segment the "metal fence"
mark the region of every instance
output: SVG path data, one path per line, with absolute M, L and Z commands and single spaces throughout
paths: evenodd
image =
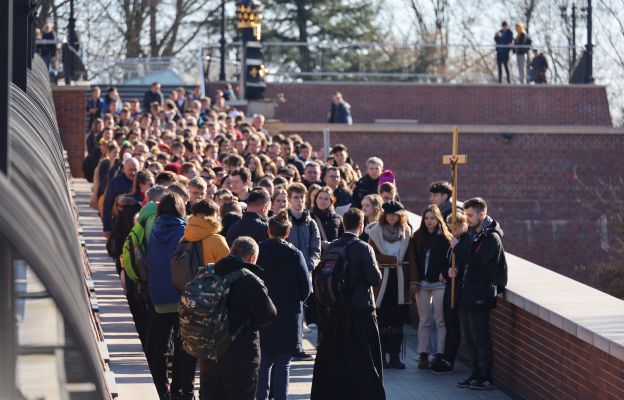
M 10 388 L 3 388 L 3 398 L 78 398 L 111 399 L 105 377 L 105 368 L 96 340 L 101 337 L 90 303 L 76 220 L 68 184 L 68 174 L 59 134 L 47 67 L 41 58 L 36 57 L 28 73 L 26 92 L 11 84 L 9 96 L 9 131 L 10 137 L 8 174 L 0 173 L 0 235 L 3 278 L 9 277 L 12 282 L 3 282 L 4 292 L 3 309 L 11 305 L 16 316 L 14 326 L 2 326 L 15 332 L 14 343 L 0 343 L 13 346 L 13 357 L 4 359 L 3 371 L 13 370 L 17 376 L 15 396 L 9 394 Z

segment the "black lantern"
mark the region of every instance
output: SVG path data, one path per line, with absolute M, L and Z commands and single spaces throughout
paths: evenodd
M 261 36 L 261 29 L 262 17 L 260 7 L 260 3 L 256 0 L 242 0 L 237 3 L 236 8 L 237 22 L 242 34 L 243 48 L 242 70 L 244 77 L 244 92 L 246 100 L 255 100 L 262 99 L 266 85 L 264 79 L 266 73 L 266 69 L 263 63 Z

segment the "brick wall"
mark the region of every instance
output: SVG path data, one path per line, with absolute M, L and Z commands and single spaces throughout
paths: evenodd
M 502 134 L 461 132 L 460 152 L 468 155 L 468 164 L 459 168 L 460 200 L 482 195 L 490 204 L 490 214 L 500 222 L 505 233 L 504 244 L 507 251 L 573 278 L 590 283 L 597 263 L 604 260 L 605 251 L 601 245 L 608 243 L 609 233 L 613 227 L 603 225 L 601 218 L 609 212 L 597 202 L 595 191 L 607 192 L 611 184 L 619 199 L 624 199 L 624 188 L 621 184 L 624 134 L 514 134 L 505 138 Z M 395 171 L 401 199 L 409 210 L 419 213 L 429 202 L 428 186 L 430 182 L 450 178 L 448 167 L 441 164 L 441 157 L 451 151 L 451 133 L 425 133 L 332 132 L 331 144 L 342 143 L 347 144 L 351 156 L 362 166 L 369 156 L 379 156 L 386 162 L 385 168 Z M 322 145 L 322 133 L 299 132 L 319 150 Z M 576 268 L 584 264 L 588 269 Z
M 53 94 L 57 118 L 62 144 L 68 154 L 68 159 L 73 177 L 82 177 L 82 163 L 85 157 L 86 149 L 87 116 L 85 111 L 89 86 L 59 86 L 53 88 Z
M 494 350 L 494 384 L 518 398 L 536 400 L 546 399 L 573 400 L 588 400 L 592 399 L 611 400 L 624 399 L 624 361 L 576 337 L 529 312 L 503 300 L 499 300 L 498 306 L 492 315 L 491 328 Z
M 266 97 L 274 99 L 278 93 L 283 93 L 287 102 L 278 104 L 277 119 L 286 122 L 326 122 L 332 94 L 336 91 L 342 92 L 345 99 L 351 104 L 354 123 L 368 123 L 378 119 L 413 119 L 425 124 L 538 125 L 592 125 L 611 126 L 612 122 L 605 88 L 601 86 L 570 86 L 470 85 L 436 85 L 401 83 L 310 82 L 306 83 L 270 83 L 265 93 Z M 207 94 L 212 97 L 215 90 L 221 88 L 223 84 L 214 83 L 208 85 Z

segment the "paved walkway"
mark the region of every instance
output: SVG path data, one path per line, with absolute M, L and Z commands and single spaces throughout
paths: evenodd
M 85 239 L 89 261 L 95 285 L 95 291 L 100 309 L 100 318 L 111 361 L 110 365 L 115 377 L 120 400 L 132 399 L 149 400 L 158 398 L 146 360 L 113 262 L 106 252 L 101 221 L 96 211 L 88 206 L 92 186 L 84 180 L 75 179 L 72 184 L 76 194 L 80 225 L 83 229 L 83 235 Z
M 120 400 L 132 399 L 151 400 L 157 397 L 147 365 L 113 262 L 107 255 L 100 221 L 96 211 L 91 209 L 88 204 L 91 185 L 84 180 L 75 179 L 73 183 L 79 210 L 80 222 L 86 242 L 89 259 L 95 283 L 96 293 L 100 308 L 100 316 L 111 359 L 111 368 L 115 374 Z M 417 370 L 417 363 L 414 359 L 417 355 L 416 348 L 417 336 L 414 328 L 409 328 L 406 333 L 407 352 L 404 362 L 408 365 L 405 370 L 384 370 L 385 386 L 388 400 L 509 400 L 501 391 L 480 392 L 456 388 L 455 383 L 469 374 L 465 365 L 458 364 L 454 375 L 434 375 L 427 371 Z M 289 392 L 289 399 L 302 400 L 309 399 L 313 369 L 313 361 L 307 362 L 292 362 Z M 310 353 L 315 354 L 316 331 L 305 334 L 304 347 Z

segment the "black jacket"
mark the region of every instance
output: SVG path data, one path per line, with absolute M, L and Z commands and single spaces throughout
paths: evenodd
M 234 241 L 241 236 L 250 236 L 258 243 L 259 243 L 269 238 L 268 233 L 268 223 L 265 217 L 255 212 L 248 211 L 243 214 L 242 218 L 231 226 L 228 230 L 226 238 L 228 245 L 231 247 Z
M 382 277 L 373 250 L 369 244 L 359 240 L 353 233 L 345 232 L 338 241 L 353 241 L 347 248 L 348 266 L 348 275 L 347 277 L 352 297 L 351 302 L 351 306 L 356 310 L 367 311 L 371 312 L 375 310 L 375 303 L 373 298 L 372 287 L 380 285 Z
M 466 266 L 463 277 L 462 290 L 462 298 L 460 306 L 465 309 L 484 309 L 494 308 L 496 304 L 496 300 L 493 289 L 496 275 L 496 270 L 504 255 L 504 250 L 502 244 L 503 231 L 498 223 L 489 217 L 483 222 L 481 231 L 478 233 L 472 230 Z
M 230 332 L 234 333 L 243 324 L 249 322 L 231 345 L 225 357 L 217 363 L 203 359 L 199 360 L 201 373 L 213 376 L 246 376 L 257 373 L 260 361 L 260 348 L 259 327 L 267 325 L 273 321 L 277 314 L 275 306 L 269 297 L 267 289 L 262 281 L 255 275 L 261 273 L 261 269 L 255 265 L 246 263 L 236 256 L 230 254 L 215 264 L 215 273 L 224 276 L 238 269 L 243 268 L 250 270 L 254 274 L 245 276 L 234 282 L 231 286 L 227 301 L 228 316 L 230 323 Z
M 367 174 L 357 182 L 352 196 L 352 207 L 361 208 L 361 202 L 364 197 L 369 194 L 378 194 L 378 187 L 379 179 L 373 179 Z
M 116 257 L 122 256 L 121 254 L 125 240 L 134 226 L 134 217 L 141 211 L 140 198 L 141 197 L 129 194 L 127 195 L 119 196 L 116 200 L 112 217 L 111 239 L 115 241 Z
M 285 353 L 295 353 L 300 328 L 299 317 L 301 310 L 301 303 L 310 295 L 311 287 L 307 266 L 302 253 L 291 244 L 282 239 L 272 238 L 261 242 L 259 256 L 257 263 L 263 270 L 257 275 L 264 281 L 270 297 L 277 309 L 277 317 L 274 322 L 260 329 L 261 349 L 266 352 Z
M 326 241 L 330 243 L 341 236 L 343 234 L 344 230 L 342 222 L 342 218 L 332 210 L 326 210 L 322 211 L 315 208 L 312 213 L 312 218 L 316 221 L 320 232 L 321 228 L 325 234 L 326 239 L 323 238 L 323 234 L 321 232 L 321 239 L 324 243 Z
M 440 230 L 431 235 L 425 228 L 423 233 L 419 229 L 412 237 L 412 248 L 414 252 L 414 259 L 416 263 L 418 271 L 418 275 L 421 281 L 434 282 L 439 282 L 439 275 L 444 272 L 448 272 L 448 258 L 449 242 Z M 429 251 L 429 263 L 426 269 L 426 261 L 427 251 Z M 426 275 L 424 270 L 427 269 Z M 419 239 L 422 234 L 423 237 Z
M 443 217 L 444 221 L 446 221 L 448 216 L 452 214 L 452 203 L 450 200 L 446 200 L 439 208 L 441 213 Z M 456 206 L 457 210 L 464 210 L 463 205 L 463 203 L 458 201 L 457 203 L 456 201 Z M 446 225 L 450 227 L 450 223 Z
M 339 187 L 333 192 L 336 199 L 336 202 L 335 207 L 339 207 L 348 205 L 352 203 L 352 195 L 350 191 L 348 191 L 341 186 L 337 186 Z
M 465 233 L 459 237 L 459 241 L 456 246 L 452 250 L 449 246 L 448 257 L 449 269 L 452 265 L 451 255 L 454 253 L 456 258 L 456 266 L 458 270 L 456 278 L 456 291 L 463 279 L 463 275 L 468 258 L 469 250 L 470 238 L 468 233 Z M 448 268 L 442 272 L 445 281 L 450 282 L 450 278 L 448 275 Z
M 143 108 L 144 112 L 149 113 L 151 108 L 151 104 L 154 102 L 158 102 L 161 106 L 164 104 L 164 97 L 162 93 L 162 92 L 153 93 L 150 89 L 145 93 L 143 101 Z
M 226 237 L 230 227 L 236 223 L 236 222 L 240 221 L 242 217 L 236 214 L 232 213 L 227 213 L 229 214 L 224 215 L 222 219 L 221 218 L 222 229 L 220 234 L 225 237 Z

